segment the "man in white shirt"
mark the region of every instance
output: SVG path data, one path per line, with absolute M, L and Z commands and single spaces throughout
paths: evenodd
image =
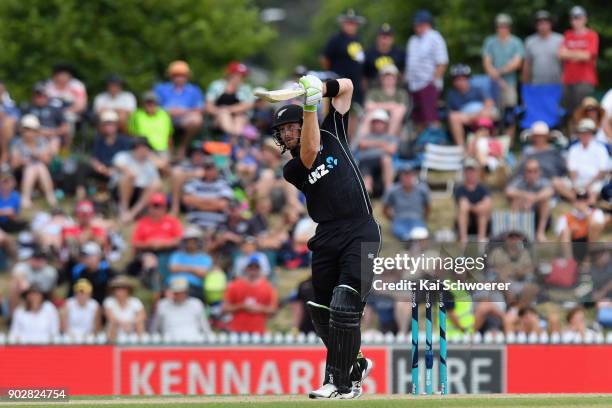
M 127 131 L 127 121 L 130 114 L 136 110 L 137 104 L 135 96 L 130 92 L 124 90 L 124 81 L 119 75 L 110 75 L 106 81 L 106 91 L 99 94 L 95 97 L 93 107 L 96 114 L 98 117 L 103 111 L 110 110 L 115 111 L 119 117 L 119 126 L 122 131 Z
M 170 285 L 170 296 L 159 301 L 156 324 L 157 330 L 163 335 L 174 340 L 189 340 L 196 339 L 211 332 L 209 324 L 205 315 L 204 306 L 200 300 L 188 295 L 189 283 L 185 278 L 179 277 L 171 280 Z
M 411 36 L 407 44 L 406 57 L 406 71 L 405 75 L 414 104 L 413 117 L 420 129 L 438 121 L 437 102 L 443 86 L 443 77 L 449 59 L 446 44 L 440 33 L 432 28 L 433 18 L 430 12 L 426 10 L 420 10 L 415 13 L 413 20 L 415 35 Z
M 593 120 L 586 118 L 579 121 L 576 131 L 579 141 L 570 147 L 567 161 L 570 178 L 574 187 L 588 191 L 589 195 L 589 203 L 593 204 L 601 190 L 606 173 L 610 168 L 610 158 L 604 145 L 594 139 L 594 133 L 597 128 Z

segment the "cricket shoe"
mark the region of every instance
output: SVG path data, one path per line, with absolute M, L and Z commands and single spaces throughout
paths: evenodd
M 362 386 L 363 381 L 367 378 L 371 371 L 374 365 L 372 360 L 368 358 L 363 357 L 359 357 L 353 366 L 350 375 L 353 387 L 352 390 L 354 394 L 357 394 L 352 398 L 357 398 L 361 396 L 363 391 Z
M 309 398 L 314 399 L 331 399 L 338 398 L 339 394 L 337 387 L 331 383 L 327 383 L 322 385 L 318 390 L 312 390 L 309 394 Z

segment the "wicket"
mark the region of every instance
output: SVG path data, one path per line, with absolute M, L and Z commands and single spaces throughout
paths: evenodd
M 425 294 L 426 341 L 425 350 L 425 392 L 428 396 L 433 394 L 433 381 L 432 372 L 434 359 L 433 354 L 433 342 L 432 299 L 429 290 Z M 419 395 L 419 371 L 418 367 L 419 363 L 419 330 L 418 325 L 419 315 L 419 308 L 416 290 L 412 294 L 412 321 L 411 325 L 412 345 L 412 394 Z M 448 393 L 447 375 L 446 358 L 447 360 L 446 339 L 446 311 L 442 291 L 439 294 L 439 311 L 438 316 L 440 332 L 439 346 L 440 344 L 439 367 L 440 392 L 443 396 Z

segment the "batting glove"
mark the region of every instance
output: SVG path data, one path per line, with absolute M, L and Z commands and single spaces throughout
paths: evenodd
M 304 104 L 304 111 L 313 112 L 317 112 L 317 106 L 322 98 L 322 84 L 321 80 L 317 77 L 313 75 L 302 76 L 299 80 L 299 83 L 305 91 Z

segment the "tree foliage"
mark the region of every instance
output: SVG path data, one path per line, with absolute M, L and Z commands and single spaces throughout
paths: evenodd
M 98 89 L 102 86 L 104 77 L 110 73 L 118 73 L 124 76 L 133 90 L 142 91 L 163 77 L 168 63 L 176 59 L 186 59 L 192 68 L 195 82 L 205 85 L 220 74 L 223 66 L 232 59 L 242 59 L 255 54 L 274 38 L 275 32 L 269 27 L 259 23 L 258 9 L 248 0 L 111 0 L 1 0 L 0 5 L 0 77 L 7 82 L 17 97 L 27 97 L 29 89 L 34 82 L 48 77 L 53 63 L 70 62 L 76 67 L 80 77 Z

